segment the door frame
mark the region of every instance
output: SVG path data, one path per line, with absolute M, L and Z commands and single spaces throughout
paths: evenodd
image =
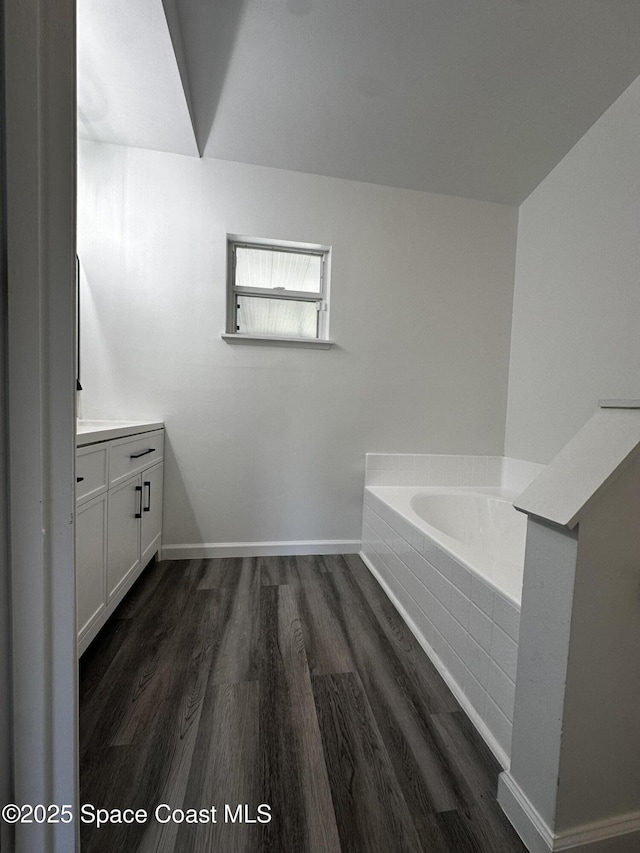
M 75 0 L 5 0 L 4 9 L 4 65 L 6 161 L 6 232 L 7 236 L 6 295 L 7 368 L 4 381 L 5 416 L 8 480 L 4 490 L 9 502 L 8 549 L 4 579 L 10 592 L 9 649 L 0 642 L 10 674 L 9 778 L 5 790 L 14 803 L 71 805 L 74 816 L 72 823 L 16 824 L 2 838 L 3 850 L 57 853 L 79 850 L 78 809 L 77 659 L 76 654 L 74 513 L 75 455 L 75 219 L 76 191 Z

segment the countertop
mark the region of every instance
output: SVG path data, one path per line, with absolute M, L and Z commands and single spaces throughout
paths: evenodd
M 164 428 L 164 422 L 113 420 L 84 420 L 78 419 L 76 429 L 76 446 L 78 447 L 94 443 L 147 432 Z

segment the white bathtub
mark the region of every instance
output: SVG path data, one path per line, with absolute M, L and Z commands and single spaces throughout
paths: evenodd
M 498 487 L 440 487 L 372 486 L 365 488 L 362 555 L 503 766 L 509 765 L 526 526 L 526 517 L 512 508 L 513 493 Z
M 506 489 L 495 487 L 476 488 L 414 487 L 371 487 L 371 491 L 379 496 L 436 543 L 471 570 L 508 597 L 519 606 L 521 597 L 526 529 L 526 516 L 514 509 L 512 504 L 516 495 Z

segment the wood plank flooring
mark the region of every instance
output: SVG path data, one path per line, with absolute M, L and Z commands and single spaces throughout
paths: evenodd
M 144 809 L 150 817 L 140 823 L 81 823 L 82 853 L 419 853 L 526 853 L 495 800 L 498 765 L 371 574 L 357 556 L 222 559 L 152 563 L 80 661 L 80 722 L 81 802 L 104 810 Z M 163 803 L 162 819 L 176 808 L 183 822 L 155 820 L 154 810 Z

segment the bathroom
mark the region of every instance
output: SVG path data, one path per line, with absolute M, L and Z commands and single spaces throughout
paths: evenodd
M 640 88 L 631 75 L 550 170 L 508 204 L 497 193 L 492 200 L 464 197 L 460 191 L 404 189 L 361 178 L 357 180 L 236 161 L 230 155 L 198 157 L 82 138 L 78 139 L 78 253 L 80 260 L 80 370 L 79 415 L 84 419 L 161 421 L 165 428 L 162 558 L 180 561 L 261 555 L 359 554 L 360 550 L 366 453 L 508 458 L 545 466 L 593 415 L 601 398 L 638 398 L 636 321 L 638 316 L 638 241 L 637 130 L 640 119 Z M 227 305 L 227 238 L 229 234 L 331 246 L 330 348 L 237 345 L 223 338 Z

